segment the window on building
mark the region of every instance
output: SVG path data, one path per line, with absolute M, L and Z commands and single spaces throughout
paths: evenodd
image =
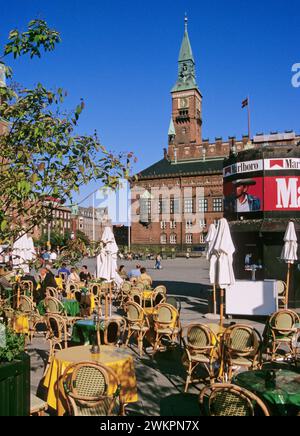
M 187 199 L 185 199 L 184 202 L 184 212 L 187 213 L 193 213 L 193 199 L 191 198 Z
M 164 230 L 164 228 L 165 230 L 167 226 L 167 222 L 165 221 L 161 221 L 160 224 L 160 228 Z
M 177 238 L 176 234 L 171 234 L 170 237 L 170 244 L 176 244 L 177 242 Z
M 208 210 L 208 200 L 204 198 L 200 198 L 199 201 L 199 212 L 207 212 Z
M 170 213 L 173 214 L 179 214 L 180 212 L 179 202 L 179 198 L 171 198 L 170 203 Z
M 205 237 L 203 233 L 201 233 L 200 236 L 200 241 L 198 241 L 202 244 L 205 243 Z
M 223 210 L 223 198 L 213 198 L 213 211 L 216 212 L 222 212 Z
M 200 219 L 199 224 L 201 229 L 207 228 L 206 227 L 206 219 Z
M 159 214 L 166 214 L 168 211 L 167 205 L 168 203 L 166 199 L 159 199 L 158 205 L 159 209 Z
M 146 223 L 151 221 L 151 199 L 140 199 L 140 221 Z
M 171 229 L 175 229 L 176 227 L 176 221 L 171 221 L 170 223 L 170 227 Z
M 193 226 L 193 220 L 186 220 L 186 230 L 191 230 Z
M 166 244 L 167 242 L 167 235 L 165 234 L 161 234 L 160 239 L 160 243 L 162 244 Z
M 186 234 L 186 244 L 192 244 L 193 242 L 193 235 L 191 234 Z

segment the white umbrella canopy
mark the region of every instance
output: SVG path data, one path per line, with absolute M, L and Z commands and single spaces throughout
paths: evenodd
M 18 238 L 13 245 L 12 254 L 13 265 L 14 269 L 22 269 L 25 273 L 29 273 L 29 262 L 33 260 L 36 256 L 36 252 L 34 246 L 32 237 L 25 234 Z
M 283 260 L 287 263 L 293 263 L 298 260 L 297 253 L 298 246 L 297 241 L 297 239 L 294 222 L 290 221 L 287 227 L 284 238 L 285 243 L 282 250 L 281 255 L 281 259 Z
M 288 267 L 286 283 L 285 308 L 288 308 L 289 292 L 290 283 L 291 265 L 298 259 L 297 254 L 298 245 L 297 242 L 297 237 L 294 222 L 290 221 L 287 227 L 284 238 L 285 243 L 283 247 L 281 255 L 281 259 L 287 263 Z
M 122 278 L 119 275 L 117 271 L 117 261 L 118 247 L 116 243 L 114 235 L 110 227 L 105 227 L 101 240 L 103 247 L 97 258 L 96 274 L 97 278 L 101 278 L 109 282 L 114 281 L 119 288 L 123 282 Z
M 226 219 L 222 217 L 218 223 L 217 231 L 211 251 L 211 259 L 210 277 L 213 282 L 221 288 L 227 288 L 235 283 L 235 278 L 233 270 L 233 255 L 235 251 L 235 248 L 232 240 L 228 223 Z
M 228 223 L 226 219 L 223 218 L 219 220 L 216 234 L 210 254 L 210 279 L 212 283 L 220 288 L 220 325 L 223 326 L 224 297 L 224 289 L 234 284 L 235 280 L 232 263 L 233 263 L 233 255 L 235 248 L 232 240 Z
M 213 247 L 215 238 L 217 233 L 217 230 L 215 224 L 211 224 L 209 228 L 209 230 L 206 237 L 205 242 L 207 245 L 207 259 L 211 258 L 210 257 L 211 251 Z

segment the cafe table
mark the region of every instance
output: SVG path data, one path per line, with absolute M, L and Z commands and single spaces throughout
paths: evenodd
M 300 373 L 286 369 L 272 369 L 268 369 L 251 371 L 247 371 L 239 374 L 234 377 L 232 382 L 237 385 L 246 389 L 254 393 L 264 401 L 268 405 L 272 415 L 287 416 L 297 414 L 300 409 Z
M 99 354 L 91 354 L 91 346 L 77 346 L 58 351 L 53 358 L 45 377 L 44 382 L 44 386 L 48 389 L 47 400 L 48 405 L 53 409 L 57 411 L 58 416 L 63 416 L 67 409 L 66 399 L 61 379 L 65 370 L 70 364 L 77 363 L 84 361 L 89 361 L 107 366 L 111 368 L 119 378 L 120 386 L 120 397 L 122 405 L 138 401 L 137 386 L 133 357 L 122 348 L 118 348 L 114 346 L 106 345 L 101 345 Z M 114 393 L 117 387 L 112 384 L 109 387 L 109 394 Z

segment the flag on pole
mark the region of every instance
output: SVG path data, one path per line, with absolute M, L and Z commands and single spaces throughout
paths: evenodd
M 248 107 L 249 101 L 247 97 L 246 99 L 242 101 L 242 108 L 246 107 L 247 105 Z

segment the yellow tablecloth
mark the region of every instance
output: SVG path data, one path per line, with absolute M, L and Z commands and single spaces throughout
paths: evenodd
M 13 323 L 13 330 L 17 333 L 28 334 L 29 332 L 29 321 L 28 316 L 24 315 L 19 315 L 15 317 Z
M 100 363 L 106 365 L 115 371 L 120 381 L 121 387 L 120 395 L 122 404 L 138 401 L 136 377 L 135 374 L 133 358 L 121 348 L 117 348 L 114 346 L 102 345 L 100 354 L 90 354 L 90 346 L 82 346 L 70 348 L 57 352 L 49 368 L 44 381 L 44 385 L 48 390 L 47 402 L 50 407 L 56 410 L 59 416 L 65 415 L 66 407 L 66 400 L 63 392 L 63 388 L 59 388 L 59 382 L 62 375 L 69 364 L 84 361 L 91 361 Z M 112 385 L 110 394 L 114 392 L 117 387 Z
M 150 300 L 151 298 L 151 296 L 153 292 L 152 290 L 145 290 L 147 291 L 143 291 L 142 294 L 144 300 Z

